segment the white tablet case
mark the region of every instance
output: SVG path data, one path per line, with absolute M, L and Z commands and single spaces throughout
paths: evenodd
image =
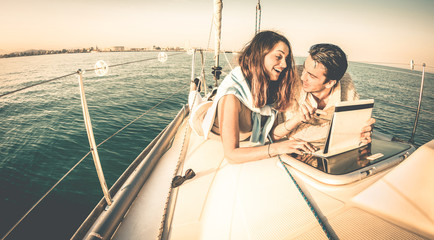
M 366 126 L 367 122 L 371 117 L 374 104 L 374 99 L 366 99 L 368 100 L 363 100 L 340 102 L 335 105 L 335 111 L 331 122 L 329 131 L 324 148 L 314 154 L 324 157 L 330 156 L 364 146 L 360 141 L 360 134 L 363 127 Z

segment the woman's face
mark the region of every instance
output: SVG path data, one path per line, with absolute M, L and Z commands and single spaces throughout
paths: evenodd
M 288 56 L 289 52 L 289 48 L 286 44 L 282 42 L 278 42 L 273 48 L 266 56 L 265 54 L 264 62 L 264 66 L 267 73 L 268 74 L 271 81 L 277 81 L 281 73 L 287 66 L 286 61 L 286 57 Z

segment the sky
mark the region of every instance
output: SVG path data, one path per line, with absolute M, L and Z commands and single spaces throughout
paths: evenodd
M 60 49 L 121 46 L 128 48 L 157 46 L 164 47 L 213 47 L 213 34 L 209 43 L 213 7 L 213 0 L 167 0 L 163 1 L 149 0 L 77 0 L 73 1 L 57 0 L 1 0 L 0 27 L 0 54 L 31 49 Z M 261 30 L 275 30 L 285 35 L 290 40 L 295 56 L 306 56 L 310 46 L 316 43 L 326 42 L 338 45 L 346 52 L 350 61 L 394 63 L 409 63 L 412 58 L 418 66 L 425 62 L 429 67 L 434 67 L 434 0 L 315 0 L 301 1 L 279 0 L 261 0 Z M 222 50 L 239 50 L 254 36 L 257 0 L 223 0 L 222 27 Z

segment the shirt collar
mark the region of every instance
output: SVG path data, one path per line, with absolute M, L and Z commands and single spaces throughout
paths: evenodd
M 341 85 L 339 81 L 337 81 L 337 83 L 333 87 L 330 93 L 328 101 L 325 108 L 323 109 L 328 109 L 334 107 L 335 104 L 341 100 Z M 308 93 L 306 92 L 302 89 L 301 99 L 303 99 L 307 101 L 313 107 L 317 108 L 318 106 L 316 101 L 311 93 Z

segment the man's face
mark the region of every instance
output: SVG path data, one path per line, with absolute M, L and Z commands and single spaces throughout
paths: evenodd
M 319 63 L 317 63 L 312 59 L 310 55 L 309 55 L 305 61 L 303 70 L 301 78 L 303 85 L 302 84 L 304 92 L 313 93 L 319 93 L 326 90 L 327 88 L 327 83 L 325 83 L 326 79 L 326 69 L 323 64 Z

